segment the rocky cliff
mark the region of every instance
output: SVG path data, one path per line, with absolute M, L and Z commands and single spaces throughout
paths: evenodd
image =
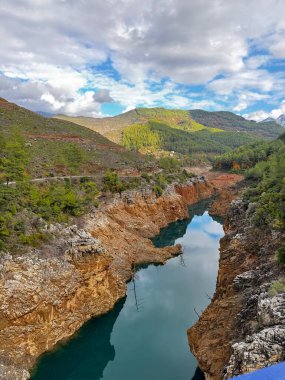
M 183 185 L 170 185 L 161 197 L 157 197 L 150 189 L 123 193 L 111 199 L 102 199 L 99 208 L 92 211 L 78 222 L 76 226 L 66 227 L 55 225 L 46 227 L 53 239 L 39 250 L 33 250 L 23 255 L 5 255 L 1 257 L 0 270 L 0 339 L 2 343 L 0 349 L 0 378 L 7 380 L 23 380 L 29 378 L 29 371 L 40 354 L 52 348 L 57 342 L 70 336 L 88 319 L 106 312 L 126 293 L 126 282 L 131 276 L 135 264 L 156 262 L 161 263 L 172 256 L 180 253 L 180 246 L 168 247 L 159 249 L 154 247 L 149 237 L 156 235 L 160 229 L 169 223 L 188 216 L 188 205 L 213 195 L 214 186 L 200 178 L 194 179 Z
M 207 380 L 222 380 L 285 360 L 285 314 L 284 310 L 285 302 L 284 270 L 276 261 L 275 252 L 285 240 L 285 233 L 281 231 L 255 227 L 252 222 L 252 216 L 254 212 L 254 204 L 247 205 L 240 201 L 233 201 L 230 208 L 224 225 L 225 235 L 221 240 L 219 270 L 216 289 L 211 303 L 203 313 L 198 321 L 188 332 L 189 343 L 192 351 L 198 360 L 200 367 L 205 374 Z

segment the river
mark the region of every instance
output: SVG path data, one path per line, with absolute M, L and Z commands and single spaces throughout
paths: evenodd
M 134 280 L 128 283 L 127 296 L 116 304 L 114 309 L 106 315 L 89 320 L 70 340 L 60 344 L 52 351 L 41 356 L 32 376 L 32 380 L 165 380 L 199 380 L 204 378 L 198 371 L 196 359 L 190 352 L 187 340 L 187 329 L 194 324 L 202 310 L 207 306 L 215 289 L 218 266 L 219 250 L 219 240 L 223 235 L 222 221 L 217 218 L 213 219 L 207 212 L 208 201 L 204 201 L 190 207 L 190 219 L 173 223 L 164 229 L 152 240 L 157 247 L 179 243 L 183 246 L 183 254 L 170 260 L 163 266 L 149 265 L 143 268 L 138 268 Z

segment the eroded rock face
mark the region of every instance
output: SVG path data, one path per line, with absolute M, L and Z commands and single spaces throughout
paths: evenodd
M 7 255 L 1 258 L 0 267 L 0 345 L 0 378 L 7 380 L 23 380 L 29 377 L 29 370 L 34 364 L 36 359 L 41 353 L 50 349 L 60 340 L 70 336 L 88 319 L 109 311 L 119 299 L 126 294 L 126 282 L 131 276 L 135 264 L 155 262 L 163 263 L 169 258 L 180 253 L 181 246 L 160 248 L 155 248 L 149 238 L 158 233 L 160 228 L 165 226 L 169 223 L 188 216 L 188 205 L 210 196 L 214 190 L 204 179 L 194 179 L 183 186 L 174 184 L 168 187 L 162 197 L 157 198 L 149 189 L 124 193 L 110 200 L 102 201 L 99 208 L 80 220 L 80 228 L 76 226 L 65 228 L 60 225 L 54 225 L 46 227 L 55 238 L 40 250 L 35 250 L 20 256 Z
M 3 379 L 15 379 L 15 371 L 19 371 L 19 379 L 27 378 L 27 369 L 33 364 L 35 359 L 40 353 L 49 349 L 58 341 L 70 335 L 80 327 L 85 319 L 92 317 L 96 312 L 103 313 L 108 311 L 125 292 L 125 283 L 114 275 L 109 269 L 111 261 L 100 242 L 85 231 L 63 231 L 60 240 L 64 238 L 67 247 L 61 256 L 41 257 L 41 252 L 34 252 L 18 257 L 7 256 L 2 259 L 0 290 L 0 341 L 5 343 L 0 346 L 0 358 L 3 372 L 8 363 L 7 373 Z M 82 234 L 86 235 L 82 243 Z M 14 369 L 10 366 L 14 364 Z
M 221 241 L 219 269 L 216 291 L 211 303 L 194 326 L 188 332 L 190 346 L 208 380 L 221 380 L 264 367 L 280 361 L 285 360 L 285 294 L 278 294 L 274 296 L 269 292 L 273 282 L 283 277 L 282 270 L 277 264 L 274 254 L 276 250 L 285 240 L 285 233 L 266 229 L 260 230 L 252 225 L 250 218 L 254 205 L 247 206 L 241 201 L 232 201 L 225 224 L 225 236 Z
M 243 341 L 232 344 L 232 353 L 229 362 L 226 367 L 226 371 L 225 378 L 232 377 L 241 373 L 249 372 L 284 360 L 285 356 L 285 294 L 280 294 L 273 296 L 263 289 L 268 288 L 269 284 L 265 284 L 261 286 L 261 292 L 258 296 L 256 293 L 253 297 L 256 304 L 256 319 L 252 319 L 251 323 L 258 332 L 252 334 L 248 334 Z

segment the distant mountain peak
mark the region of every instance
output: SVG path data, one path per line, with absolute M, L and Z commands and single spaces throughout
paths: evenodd
M 275 122 L 275 119 L 271 117 L 267 117 L 266 119 L 262 120 L 262 122 Z
M 273 117 L 267 117 L 265 120 L 261 121 L 261 123 L 266 122 L 274 122 L 278 124 L 282 127 L 285 128 L 285 115 L 283 114 L 281 114 L 278 118 L 274 119 Z

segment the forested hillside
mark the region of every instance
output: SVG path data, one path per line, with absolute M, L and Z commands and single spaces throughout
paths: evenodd
M 257 123 L 254 121 L 247 120 L 244 118 L 231 112 L 220 111 L 216 112 L 210 112 L 202 110 L 191 110 L 189 112 L 192 118 L 199 123 L 209 127 L 213 127 L 220 128 L 226 131 L 244 132 L 255 135 L 259 137 L 270 138 L 276 138 L 285 131 L 284 129 L 274 122 L 269 122 Z
M 225 153 L 236 147 L 263 139 L 273 139 L 283 132 L 282 128 L 275 123 L 255 123 L 229 112 L 208 112 L 200 110 L 189 111 L 177 110 L 170 110 L 162 108 L 139 108 L 117 116 L 99 119 L 79 117 L 73 118 L 61 115 L 55 117 L 70 120 L 95 130 L 131 150 L 162 155 L 166 152 L 173 152 L 185 156 L 192 162 L 211 159 L 214 154 Z
M 276 229 L 285 229 L 285 146 L 282 142 L 283 145 L 270 155 L 266 161 L 262 161 L 256 164 L 253 168 L 248 170 L 246 174 L 248 179 L 252 179 L 253 183 L 250 188 L 245 194 L 244 197 L 247 201 L 252 203 L 251 210 L 255 224 L 259 226 L 268 225 Z M 283 247 L 283 257 L 281 251 L 279 259 L 285 263 L 285 247 Z
M 244 200 L 250 204 L 250 211 L 253 223 L 259 226 L 269 225 L 271 227 L 277 229 L 285 229 L 285 133 L 279 139 L 269 142 L 260 142 L 240 147 L 228 153 L 215 157 L 214 164 L 215 169 L 242 171 L 249 182 L 249 186 L 244 195 Z M 285 264 L 285 247 L 283 260 Z
M 150 121 L 144 125 L 136 124 L 129 127 L 125 128 L 123 135 L 122 144 L 127 148 L 133 150 L 145 150 L 147 147 L 149 152 L 155 152 L 159 149 L 165 151 L 173 151 L 185 155 L 195 155 L 198 153 L 204 153 L 208 155 L 226 152 L 233 148 L 246 144 L 252 141 L 257 141 L 256 137 L 240 133 L 220 131 L 215 129 L 205 129 L 191 132 L 172 128 L 168 124 L 156 121 Z
M 214 158 L 213 165 L 215 169 L 228 170 L 242 170 L 247 169 L 253 167 L 257 163 L 265 160 L 272 154 L 279 151 L 283 146 L 283 144 L 280 139 L 272 142 L 262 141 L 256 142 L 252 144 L 242 146 L 227 153 L 219 155 Z
M 122 139 L 122 135 L 125 128 L 132 125 L 142 125 L 147 124 L 150 120 L 154 120 L 166 123 L 172 128 L 190 131 L 195 131 L 207 128 L 192 119 L 187 111 L 179 110 L 170 110 L 162 108 L 138 108 L 114 117 L 99 118 L 77 117 L 71 117 L 64 115 L 56 115 L 55 118 L 74 122 L 98 132 L 116 143 L 120 143 Z

